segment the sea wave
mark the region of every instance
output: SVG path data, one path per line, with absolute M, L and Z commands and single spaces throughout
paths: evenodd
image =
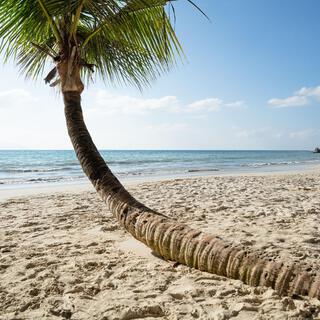
M 212 172 L 219 171 L 219 169 L 215 168 L 207 168 L 209 169 L 204 168 L 202 169 L 190 169 L 186 172 L 192 173 L 201 172 Z
M 106 161 L 108 165 L 136 165 L 153 164 L 157 163 L 161 164 L 168 163 L 175 163 L 181 161 L 181 159 L 143 159 L 139 160 L 130 160 Z
M 0 180 L 0 185 L 25 185 L 41 183 L 52 183 L 65 182 L 80 181 L 84 179 L 86 177 L 82 176 L 76 176 L 72 177 L 68 176 L 65 176 L 61 177 L 55 177 L 49 178 L 51 177 L 40 178 L 20 179 L 4 179 Z
M 274 166 L 291 165 L 295 165 L 313 163 L 319 163 L 320 161 L 320 160 L 304 160 L 302 161 L 284 161 L 270 162 L 252 163 L 245 163 L 240 165 L 241 167 L 245 167 L 256 168 L 268 166 Z
M 20 169 L 12 168 L 6 169 L 0 169 L 0 173 L 10 173 L 14 174 L 19 173 L 41 173 L 52 172 L 65 171 L 74 170 L 78 168 L 70 167 L 60 167 L 58 168 L 42 168 L 24 169 Z

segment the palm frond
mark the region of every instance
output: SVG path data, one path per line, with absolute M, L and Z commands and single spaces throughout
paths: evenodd
M 69 55 L 73 46 L 78 48 L 79 60 L 83 66 L 91 66 L 83 68 L 83 73 L 90 76 L 93 64 L 99 76 L 106 80 L 127 83 L 132 83 L 140 87 L 144 86 L 161 74 L 167 71 L 176 64 L 176 56 L 183 58 L 183 52 L 166 11 L 166 5 L 172 6 L 173 0 L 27 0 L 0 0 L 0 50 L 4 55 L 6 61 L 11 58 L 15 60 L 26 75 L 35 78 L 41 74 L 48 62 L 57 62 Z
M 41 8 L 46 18 L 48 23 L 49 23 L 52 30 L 59 44 L 62 44 L 63 40 L 57 25 L 55 21 L 53 16 L 49 13 L 48 9 L 44 0 L 37 0 L 39 5 Z
M 98 66 L 97 70 L 102 76 L 107 75 L 111 80 L 126 81 L 145 84 L 154 79 L 160 74 L 169 70 L 171 66 L 175 64 L 175 54 L 181 54 L 182 50 L 167 16 L 163 4 L 164 1 L 158 1 L 158 6 L 146 7 L 141 7 L 141 0 L 135 2 L 140 4 L 140 6 L 135 6 L 133 11 L 127 11 L 112 17 L 104 22 L 96 28 L 93 32 L 87 26 L 87 32 L 89 32 L 89 37 L 94 34 L 87 43 L 83 40 L 83 52 L 86 60 Z

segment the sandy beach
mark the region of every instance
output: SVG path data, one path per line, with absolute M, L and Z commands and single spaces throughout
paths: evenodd
M 230 319 L 320 319 L 320 301 L 313 299 L 293 299 L 279 296 L 272 289 L 248 287 L 240 282 L 195 270 L 163 260 L 153 255 L 148 248 L 132 239 L 118 224 L 96 193 L 90 190 L 68 188 L 68 190 L 46 190 L 42 193 L 30 192 L 23 196 L 21 190 L 15 198 L 12 192 L 0 201 L 0 319 L 102 319 L 106 320 L 157 319 L 211 319 L 215 320 Z M 320 169 L 300 173 L 204 177 L 148 182 L 128 185 L 128 189 L 140 200 L 151 207 L 191 226 L 220 236 L 227 241 L 237 242 L 293 261 L 306 262 L 319 269 L 320 239 Z

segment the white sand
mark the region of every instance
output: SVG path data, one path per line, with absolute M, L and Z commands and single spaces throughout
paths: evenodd
M 252 288 L 241 283 L 164 261 L 151 254 L 150 250 L 134 240 L 120 227 L 94 192 L 76 190 L 77 192 L 52 192 L 40 195 L 30 194 L 25 197 L 17 197 L 0 202 L 0 319 L 102 319 L 106 320 L 157 319 L 320 319 L 320 301 L 313 299 L 295 300 L 279 297 L 273 290 L 264 288 Z M 289 259 L 309 263 L 319 270 L 320 238 L 320 171 L 295 174 L 232 176 L 179 179 L 130 185 L 129 190 L 140 200 L 155 209 L 192 226 L 220 236 L 229 241 L 235 241 Z

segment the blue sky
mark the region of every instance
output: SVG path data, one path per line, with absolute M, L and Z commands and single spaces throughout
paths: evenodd
M 176 30 L 188 59 L 169 74 L 163 76 L 141 93 L 134 88 L 123 87 L 119 88 L 98 81 L 87 88 L 83 96 L 83 106 L 88 125 L 99 148 L 124 149 L 311 149 L 320 144 L 320 43 L 317 38 L 320 33 L 320 21 L 318 15 L 320 4 L 318 0 L 201 0 L 196 1 L 211 19 L 211 24 L 185 1 L 181 0 L 176 3 Z M 0 68 L 0 148 L 65 149 L 72 148 L 66 132 L 61 98 L 41 81 L 35 83 L 23 80 L 12 63 Z

